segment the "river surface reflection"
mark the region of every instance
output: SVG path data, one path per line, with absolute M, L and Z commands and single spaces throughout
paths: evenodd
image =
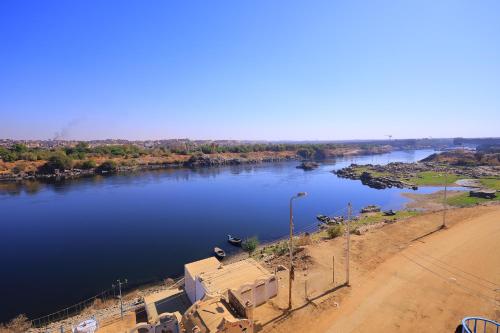
M 142 283 L 182 274 L 184 263 L 210 256 L 215 245 L 232 250 L 226 243 L 226 233 L 242 237 L 257 236 L 262 242 L 283 237 L 288 231 L 288 204 L 290 196 L 299 191 L 307 191 L 309 195 L 295 204 L 295 226 L 297 231 L 314 229 L 316 214 L 341 215 L 350 200 L 356 209 L 369 204 L 377 204 L 386 209 L 399 209 L 407 202 L 400 194 L 411 190 L 390 189 L 384 190 L 371 189 L 356 181 L 337 178 L 331 171 L 353 163 L 384 164 L 393 161 L 413 162 L 432 154 L 432 150 L 417 150 L 339 159 L 322 163 L 318 169 L 311 171 L 297 169 L 298 162 L 291 162 L 198 169 L 181 169 L 154 171 L 104 177 L 87 178 L 51 184 L 34 182 L 27 185 L 0 184 L 0 259 L 1 279 L 0 290 L 3 300 L 0 304 L 1 321 L 20 313 L 26 313 L 31 317 L 42 315 L 81 300 L 109 287 L 117 278 L 127 278 L 133 283 Z M 419 193 L 430 193 L 437 188 L 420 188 Z

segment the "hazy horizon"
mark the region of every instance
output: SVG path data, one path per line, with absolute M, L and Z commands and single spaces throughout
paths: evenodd
M 474 2 L 449 0 L 395 3 L 391 1 L 354 1 L 345 3 L 336 1 L 292 2 L 287 1 L 221 2 L 101 2 L 29 1 L 21 2 L 8 0 L 0 2 L 0 138 L 87 140 L 113 138 L 140 140 L 172 138 L 285 141 L 368 140 L 392 138 L 457 137 L 500 137 L 500 2 L 483 0 Z
M 461 136 L 457 137 L 420 137 L 390 138 L 386 137 L 385 139 L 358 139 L 354 138 L 334 140 L 319 140 L 295 139 L 297 140 L 283 139 L 270 140 L 262 139 L 257 140 L 245 139 L 212 138 L 207 138 L 195 139 L 187 137 L 171 138 L 136 139 L 129 139 L 117 137 L 118 138 L 88 139 L 65 139 L 61 138 L 41 139 L 27 139 L 25 138 L 17 139 L 5 137 L 0 137 L 0 140 L 29 141 L 79 141 L 84 142 L 114 140 L 121 140 L 133 142 L 136 141 L 158 141 L 179 140 L 202 141 L 234 141 L 254 143 L 316 143 L 357 142 L 393 141 L 416 140 L 423 140 L 427 139 L 432 140 L 450 140 L 458 138 L 463 139 L 500 139 L 500 137 L 491 136 L 473 137 L 466 137 Z

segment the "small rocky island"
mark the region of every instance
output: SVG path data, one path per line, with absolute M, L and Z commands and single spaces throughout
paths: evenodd
M 381 189 L 396 187 L 417 190 L 419 186 L 431 185 L 435 186 L 450 185 L 454 184 L 458 180 L 474 180 L 475 185 L 471 187 L 480 187 L 485 186 L 480 181 L 486 178 L 493 179 L 498 179 L 500 175 L 500 170 L 499 153 L 485 154 L 481 154 L 479 159 L 476 153 L 458 151 L 460 152 L 447 152 L 438 154 L 434 154 L 416 163 L 408 163 L 396 162 L 385 165 L 376 165 L 368 164 L 364 165 L 352 164 L 349 166 L 332 172 L 339 177 L 356 180 L 361 180 L 361 183 L 372 188 Z M 491 197 L 492 194 L 480 193 L 482 197 Z M 461 186 L 466 186 L 464 181 Z
M 297 168 L 304 169 L 302 170 L 309 171 L 315 169 L 319 167 L 319 164 L 315 162 L 309 161 L 305 161 L 300 164 L 300 165 L 295 168 Z
M 419 189 L 415 183 L 411 182 L 412 174 L 417 172 L 415 165 L 411 167 L 407 164 L 403 163 L 391 163 L 385 166 L 367 164 L 369 165 L 362 165 L 352 164 L 345 168 L 331 171 L 341 178 L 345 178 L 355 180 L 361 180 L 362 184 L 377 189 L 383 189 L 395 187 L 398 188 L 409 188 L 415 190 Z

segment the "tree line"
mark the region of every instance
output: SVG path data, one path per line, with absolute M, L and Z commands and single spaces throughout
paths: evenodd
M 194 145 L 195 144 L 173 147 L 162 146 L 158 147 L 145 148 L 130 144 L 103 145 L 92 147 L 87 142 L 81 142 L 73 146 L 63 147 L 48 149 L 49 148 L 28 147 L 23 144 L 16 143 L 10 147 L 0 147 L 0 160 L 5 162 L 28 161 L 46 161 L 43 165 L 38 168 L 39 173 L 53 173 L 57 170 L 69 170 L 74 168 L 83 170 L 94 169 L 101 171 L 111 172 L 117 170 L 117 166 L 113 159 L 118 158 L 129 159 L 133 165 L 133 159 L 145 156 L 167 157 L 172 154 L 183 155 L 211 154 L 228 153 L 275 152 L 292 151 L 304 159 L 319 159 L 327 157 L 327 149 L 345 148 L 348 144 L 334 144 L 330 143 L 316 144 L 257 144 L 223 145 L 214 144 Z M 377 145 L 357 144 L 357 148 L 368 149 Z M 21 163 L 15 166 L 15 173 L 23 172 Z M 95 159 L 103 159 L 107 160 L 97 166 Z
M 306 156 L 322 150 L 339 148 L 347 146 L 340 144 L 258 144 L 224 145 L 208 144 L 181 148 L 175 147 L 170 148 L 166 147 L 144 148 L 131 144 L 113 145 L 106 145 L 91 147 L 86 142 L 81 142 L 72 147 L 65 147 L 52 149 L 40 148 L 30 148 L 23 144 L 14 144 L 11 148 L 0 147 L 0 159 L 6 162 L 12 162 L 20 160 L 30 161 L 45 160 L 49 160 L 52 156 L 65 155 L 72 160 L 84 160 L 89 157 L 106 157 L 110 158 L 114 157 L 137 158 L 144 155 L 167 156 L 171 154 L 175 154 L 188 155 L 196 153 L 210 154 L 223 153 L 277 152 L 286 151 L 300 151 L 302 155 Z

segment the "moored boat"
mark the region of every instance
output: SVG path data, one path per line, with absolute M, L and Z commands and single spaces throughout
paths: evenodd
M 317 220 L 324 223 L 327 223 L 330 219 L 329 217 L 325 215 L 320 214 L 316 216 Z
M 361 213 L 367 213 L 380 212 L 380 207 L 375 205 L 369 205 L 361 209 Z
M 221 259 L 225 258 L 226 254 L 225 251 L 218 247 L 214 247 L 214 252 L 217 258 Z
M 228 234 L 227 236 L 228 238 L 228 242 L 233 245 L 237 246 L 241 246 L 242 240 L 242 239 L 235 237 L 232 236 Z

